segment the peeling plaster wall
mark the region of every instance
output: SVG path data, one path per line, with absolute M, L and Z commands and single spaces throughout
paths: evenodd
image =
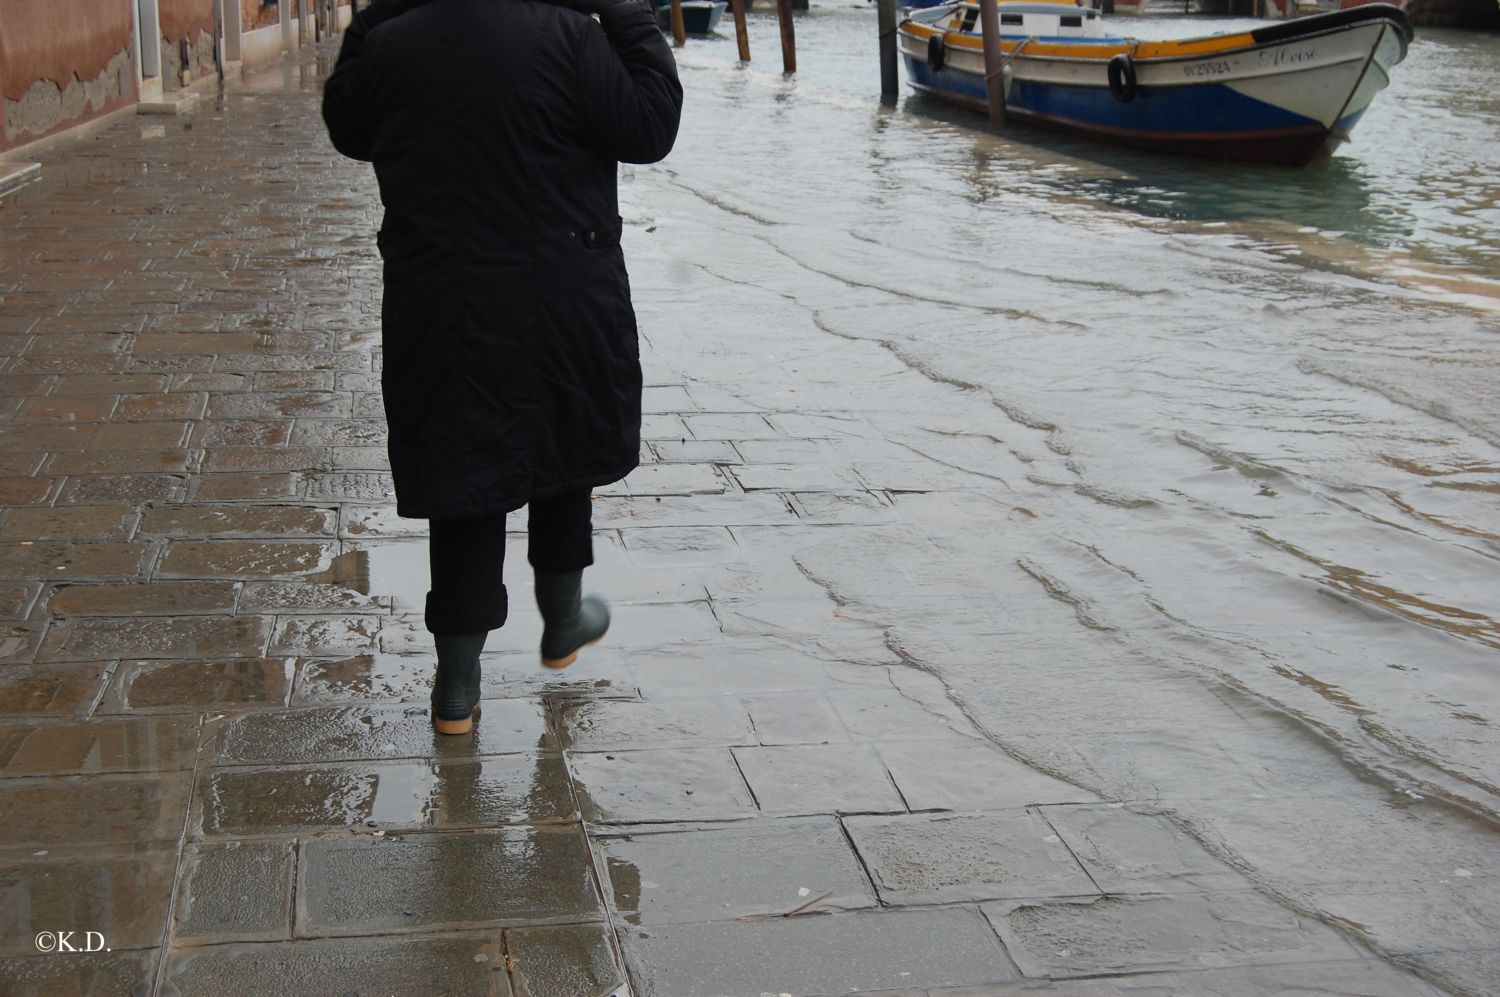
M 88 121 L 137 99 L 135 76 L 131 55 L 133 36 L 130 0 L 0 0 L 0 152 Z
M 192 79 L 198 79 L 214 71 L 214 0 L 159 0 L 159 18 L 162 36 L 160 41 L 162 86 L 164 91 L 178 90 L 182 86 L 181 75 L 184 68 L 190 71 Z M 186 67 L 183 62 L 182 42 L 186 38 L 188 45 Z
M 214 65 L 214 38 L 208 31 L 199 31 L 195 38 L 189 36 L 187 68 L 191 71 L 191 80 L 196 80 L 217 71 Z M 162 64 L 161 75 L 163 92 L 182 89 L 181 76 L 183 68 L 181 41 L 171 38 L 164 32 L 160 41 L 161 60 Z

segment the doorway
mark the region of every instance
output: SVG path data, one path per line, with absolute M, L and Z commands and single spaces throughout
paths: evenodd
M 136 70 L 141 101 L 160 101 L 162 90 L 160 40 L 161 35 L 158 0 L 135 0 L 132 9 L 135 31 Z

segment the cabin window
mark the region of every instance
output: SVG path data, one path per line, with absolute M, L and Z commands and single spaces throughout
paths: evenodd
M 1000 16 L 1000 24 L 1004 26 L 1011 25 L 1018 26 L 1023 23 L 1023 15 L 1012 13 L 1002 13 Z
M 972 8 L 965 12 L 962 26 L 962 30 L 966 32 L 972 31 L 979 15 L 978 8 Z
M 1082 15 L 1065 15 L 1060 17 L 1060 25 L 1063 27 L 1072 27 L 1076 28 L 1082 26 Z

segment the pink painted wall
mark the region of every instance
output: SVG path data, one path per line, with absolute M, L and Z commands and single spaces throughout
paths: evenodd
M 113 57 L 133 44 L 131 0 L 0 0 L 0 94 L 10 101 L 22 101 L 37 81 L 49 81 L 64 89 L 75 80 L 92 83 L 104 72 Z M 91 108 L 38 133 L 28 131 L 7 137 L 4 102 L 0 102 L 0 151 L 99 117 L 138 98 L 132 81 L 129 92 L 113 98 L 97 111 Z

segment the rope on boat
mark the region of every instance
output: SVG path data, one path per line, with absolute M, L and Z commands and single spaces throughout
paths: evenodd
M 1035 40 L 1037 36 L 1028 36 L 1014 46 L 1010 53 L 1006 55 L 997 69 L 995 74 L 987 74 L 985 78 L 987 83 L 996 74 L 1001 74 L 1003 83 L 1003 72 L 1021 53 L 1024 48 L 1031 42 Z

